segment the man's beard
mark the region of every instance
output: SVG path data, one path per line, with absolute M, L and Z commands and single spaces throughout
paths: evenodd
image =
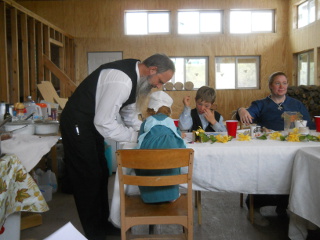
M 145 77 L 141 77 L 138 85 L 137 88 L 136 95 L 137 93 L 136 103 L 136 107 L 138 111 L 142 111 L 141 110 L 144 105 L 146 99 L 153 87 L 149 82 L 149 80 L 151 76 L 147 76 Z

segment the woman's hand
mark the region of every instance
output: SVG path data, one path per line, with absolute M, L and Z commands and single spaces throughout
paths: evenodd
M 214 111 L 213 111 L 209 109 L 204 109 L 204 113 L 203 115 L 210 124 L 212 125 L 216 124 L 217 121 L 216 120 L 214 115 Z
M 186 107 L 190 107 L 191 97 L 190 96 L 186 96 L 185 98 L 184 96 L 183 103 Z
M 240 108 L 239 110 L 238 108 L 238 115 L 239 113 L 241 123 L 248 125 L 252 123 L 252 120 L 253 118 L 248 111 L 244 108 Z

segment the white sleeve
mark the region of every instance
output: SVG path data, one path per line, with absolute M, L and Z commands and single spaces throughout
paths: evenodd
M 191 115 L 191 108 L 185 106 L 183 111 L 179 118 L 179 126 L 180 130 L 185 131 L 190 130 L 192 127 L 193 121 Z
M 134 103 L 135 104 L 130 104 L 126 106 L 121 109 L 120 113 L 122 120 L 125 125 L 133 128 L 134 130 L 139 131 L 140 127 L 140 126 L 142 123 L 142 121 L 138 119 L 138 116 L 139 112 L 137 112 L 136 108 L 136 104 Z
M 94 123 L 97 130 L 104 138 L 118 141 L 137 142 L 137 132 L 133 128 L 125 126 L 117 122 L 116 117 L 119 112 L 121 107 L 127 100 L 129 98 L 132 87 L 132 81 L 126 74 L 121 71 L 113 69 L 108 69 L 101 71 L 97 85 L 96 98 L 95 112 Z
M 213 125 L 210 126 L 216 131 L 214 132 L 227 132 L 226 128 L 223 122 L 224 120 L 221 114 L 220 117 L 219 122 L 217 122 Z

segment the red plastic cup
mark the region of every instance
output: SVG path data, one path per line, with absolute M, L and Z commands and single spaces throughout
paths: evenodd
M 173 119 L 175 126 L 178 127 L 179 121 L 179 119 Z
M 228 134 L 228 136 L 232 136 L 232 137 L 236 138 L 237 129 L 238 125 L 238 121 L 236 120 L 227 120 L 226 123 L 227 130 Z
M 320 116 L 314 116 L 316 128 L 317 133 L 318 132 L 320 132 Z

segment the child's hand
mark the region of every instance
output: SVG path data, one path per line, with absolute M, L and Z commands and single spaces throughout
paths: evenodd
M 186 133 L 182 132 L 181 134 L 181 138 L 185 138 L 186 137 Z
M 184 96 L 183 103 L 184 105 L 188 107 L 190 107 L 191 97 L 190 96 L 186 96 L 185 98 Z
M 203 115 L 210 124 L 213 125 L 217 122 L 214 115 L 214 111 L 213 111 L 209 109 L 204 109 L 204 113 Z

